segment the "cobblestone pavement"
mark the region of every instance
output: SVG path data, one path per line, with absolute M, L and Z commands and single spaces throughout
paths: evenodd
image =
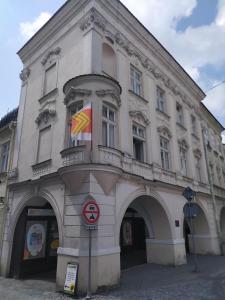
M 199 256 L 199 266 L 200 272 L 196 273 L 193 272 L 193 267 L 188 259 L 190 264 L 177 267 L 170 267 L 160 266 L 152 264 L 139 266 L 126 270 L 122 272 L 121 281 L 120 285 L 112 289 L 103 291 L 92 297 L 96 300 L 135 300 L 133 299 L 147 300 L 225 300 L 225 257 L 219 256 Z M 58 300 L 69 300 L 70 298 L 54 291 L 55 287 L 54 283 L 37 280 L 19 280 L 0 278 L 0 300 L 47 300 L 51 299 Z

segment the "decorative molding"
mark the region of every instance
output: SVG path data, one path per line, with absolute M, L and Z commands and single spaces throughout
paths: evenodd
M 100 90 L 96 91 L 96 95 L 100 97 L 111 96 L 112 98 L 112 99 L 116 100 L 118 106 L 122 105 L 121 104 L 121 102 L 120 95 L 114 90 L 106 89 L 108 90 Z
M 134 110 L 132 111 L 130 111 L 129 114 L 131 117 L 136 118 L 139 120 L 140 119 L 142 119 L 145 124 L 145 125 L 149 125 L 150 123 L 149 119 L 147 117 L 143 112 Z
M 55 104 L 56 100 L 50 100 L 46 102 L 45 103 L 39 110 L 39 114 L 35 121 L 39 126 L 42 121 L 46 124 L 49 122 L 49 118 L 52 117 L 52 118 L 55 117 L 56 113 Z
M 22 81 L 23 82 L 27 81 L 29 77 L 31 72 L 29 67 L 24 68 L 20 73 L 19 76 Z
M 186 140 L 184 139 L 186 138 L 181 138 L 177 140 L 179 141 L 178 142 L 179 146 L 185 149 L 188 149 L 189 147 L 189 146 Z
M 41 105 L 43 103 L 50 98 L 54 98 L 52 97 L 56 98 L 58 94 L 58 88 L 56 88 L 52 90 L 43 96 L 38 100 Z
M 10 179 L 14 179 L 18 177 L 18 168 L 15 168 L 8 171 L 8 178 Z
M 202 154 L 202 151 L 201 153 L 200 149 L 197 148 L 193 150 L 194 156 L 198 158 L 201 158 Z
M 39 175 L 41 175 L 49 172 L 52 161 L 53 160 L 49 159 L 48 160 L 32 165 L 33 174 L 34 176 Z
M 73 87 L 71 87 L 66 94 L 66 97 L 64 99 L 64 104 L 67 106 L 71 104 L 70 101 L 74 101 L 76 98 L 77 97 L 89 97 L 92 93 L 92 91 L 87 89 L 76 89 Z
M 140 52 L 128 39 L 119 32 L 118 31 L 115 35 L 115 40 L 118 45 L 122 47 L 129 56 L 133 56 L 137 58 L 143 67 L 151 73 L 152 73 L 155 78 L 161 80 L 166 87 L 173 92 L 174 95 L 179 96 L 186 105 L 191 108 L 195 108 L 194 107 L 190 102 L 188 99 L 187 95 L 183 93 L 175 82 L 171 79 L 154 63 L 147 57 L 141 53 Z
M 107 22 L 105 18 L 99 14 L 95 8 L 92 8 L 89 12 L 87 16 L 83 18 L 80 24 L 80 28 L 82 31 L 86 30 L 95 25 L 103 31 L 105 30 L 106 24 Z
M 49 51 L 42 60 L 41 62 L 43 66 L 46 64 L 49 59 L 60 54 L 61 50 L 61 49 L 62 48 L 58 47 L 54 49 Z
M 157 130 L 161 135 L 166 136 L 169 138 L 173 137 L 172 136 L 171 132 L 170 131 L 166 126 L 162 125 L 163 126 L 159 126 L 157 129 Z

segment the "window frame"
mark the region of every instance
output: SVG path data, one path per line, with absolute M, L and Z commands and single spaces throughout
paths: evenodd
M 68 108 L 68 115 L 67 120 L 68 118 L 67 133 L 67 140 L 66 142 L 67 148 L 71 148 L 76 147 L 82 145 L 83 145 L 83 141 L 78 140 L 75 138 L 76 139 L 71 139 L 71 130 L 72 120 L 72 116 L 82 109 L 84 107 L 84 103 L 83 101 L 79 101 L 74 103 Z
M 143 96 L 143 85 L 142 72 L 132 65 L 130 65 L 130 88 L 133 93 L 141 97 Z M 139 79 L 134 76 L 136 73 L 139 77 Z M 139 88 L 136 87 L 140 86 L 139 87 Z
M 167 138 L 161 135 L 160 136 L 160 153 L 161 165 L 162 169 L 169 171 L 171 170 L 171 166 L 170 149 L 170 140 Z M 167 147 L 164 146 L 165 141 L 167 143 Z
M 182 125 L 180 126 L 184 126 L 184 110 L 182 105 L 178 102 L 176 102 L 176 120 L 177 124 Z
M 142 125 L 139 124 L 135 122 L 132 122 L 132 132 L 133 150 L 133 158 L 136 160 L 143 162 L 145 162 L 146 158 L 146 148 L 145 150 L 146 144 L 146 128 Z M 140 142 L 142 147 L 141 155 L 139 155 L 143 157 L 138 158 L 135 147 L 134 140 L 136 140 Z M 138 128 L 137 129 L 137 135 L 134 131 L 134 127 Z M 140 134 L 141 130 L 143 133 L 144 134 Z
M 101 115 L 101 120 L 102 134 L 101 138 L 102 144 L 103 146 L 111 148 L 115 148 L 116 142 L 116 135 L 117 117 L 117 112 L 115 108 L 108 104 L 103 102 L 102 104 Z M 104 140 L 105 138 L 103 135 L 103 123 L 106 124 L 106 132 L 105 130 L 106 136 L 106 140 Z M 110 112 L 112 112 L 114 116 L 113 120 L 110 120 Z M 113 137 L 111 140 L 111 128 L 113 128 Z M 104 107 L 106 110 L 106 116 L 104 116 L 103 111 Z M 113 143 L 110 142 L 113 141 Z
M 180 145 L 179 148 L 180 162 L 181 174 L 186 177 L 188 176 L 188 167 L 187 152 L 187 148 L 184 147 Z
M 0 173 L 7 172 L 8 168 L 9 158 L 10 145 L 10 141 L 8 141 L 1 144 L 0 161 Z M 4 151 L 3 152 L 3 147 L 6 146 L 6 150 Z
M 167 112 L 166 105 L 166 94 L 165 90 L 161 88 L 161 87 L 157 85 L 156 88 L 156 106 L 157 110 L 158 110 L 163 113 L 166 113 Z

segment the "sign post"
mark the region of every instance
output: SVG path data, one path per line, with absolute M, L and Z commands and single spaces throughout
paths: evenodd
M 183 210 L 185 218 L 187 217 L 190 228 L 192 238 L 192 242 L 194 255 L 194 272 L 198 272 L 198 267 L 196 249 L 195 245 L 194 232 L 194 226 L 193 219 L 197 216 L 199 212 L 199 208 L 197 204 L 191 202 L 194 198 L 196 196 L 196 192 L 194 191 L 189 187 L 188 187 L 183 190 L 183 195 L 188 201 L 189 202 L 185 204 Z
M 88 269 L 88 283 L 87 294 L 86 299 L 91 299 L 91 260 L 92 240 L 92 230 L 96 230 L 97 229 L 97 225 L 96 225 L 100 215 L 100 210 L 98 204 L 93 200 L 87 200 L 84 205 L 83 208 L 82 214 L 86 225 L 86 228 L 89 232 L 89 250 Z

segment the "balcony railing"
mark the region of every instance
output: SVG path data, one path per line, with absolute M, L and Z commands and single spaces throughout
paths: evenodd
M 84 145 L 81 146 L 73 147 L 65 149 L 64 150 L 60 152 L 62 158 L 62 162 L 63 166 L 69 166 L 77 164 L 86 163 L 88 162 L 88 159 L 86 153 L 86 146 Z

